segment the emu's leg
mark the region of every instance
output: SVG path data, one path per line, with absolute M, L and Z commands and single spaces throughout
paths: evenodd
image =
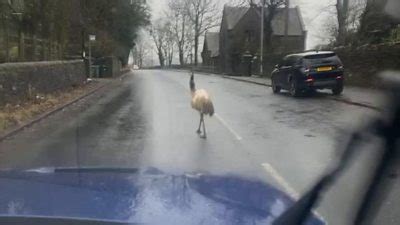
M 200 130 L 203 119 L 203 115 L 201 112 L 200 117 L 200 119 L 199 126 L 196 132 L 199 134 L 201 134 L 201 130 Z
M 205 139 L 207 138 L 205 125 L 204 121 L 204 117 L 202 117 L 203 129 L 203 135 L 201 137 Z

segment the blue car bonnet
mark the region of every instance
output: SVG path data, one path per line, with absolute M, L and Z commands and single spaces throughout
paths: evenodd
M 135 223 L 172 225 L 183 224 L 216 224 L 220 225 L 259 224 L 270 224 L 289 207 L 294 204 L 293 200 L 283 192 L 264 182 L 233 176 L 219 176 L 196 174 L 173 175 L 164 173 L 156 169 L 134 170 L 113 170 L 64 170 L 6 171 L 0 173 L 0 215 L 7 216 L 36 216 L 47 217 L 80 218 L 129 222 Z M 321 219 L 314 217 L 309 219 L 308 224 L 313 225 L 325 224 Z

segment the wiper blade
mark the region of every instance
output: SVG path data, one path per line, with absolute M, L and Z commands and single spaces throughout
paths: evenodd
M 36 225 L 50 224 L 55 225 L 138 225 L 143 223 L 133 223 L 121 221 L 101 220 L 90 219 L 84 218 L 85 219 L 79 218 L 71 218 L 55 217 L 33 216 L 6 216 L 0 215 L 0 224 L 13 224 Z
M 136 173 L 140 170 L 137 168 L 128 168 L 108 167 L 84 167 L 82 168 L 58 168 L 54 169 L 54 172 L 57 173 L 102 173 L 106 172 L 125 173 Z
M 27 170 L 27 172 L 46 173 L 102 173 L 106 172 L 123 173 L 135 173 L 139 172 L 139 168 L 130 168 L 110 167 L 75 167 L 67 168 L 69 167 L 62 168 L 58 168 L 46 167 L 44 168 L 31 169 Z
M 310 215 L 312 209 L 316 204 L 327 187 L 330 186 L 347 167 L 362 139 L 362 134 L 369 132 L 384 138 L 386 142 L 384 151 L 376 169 L 371 183 L 367 189 L 367 192 L 357 212 L 354 224 L 363 224 L 371 211 L 375 214 L 383 200 L 375 201 L 379 193 L 379 188 L 385 187 L 385 175 L 394 164 L 395 166 L 400 154 L 397 144 L 397 142 L 400 137 L 400 79 L 392 74 L 388 73 L 385 78 L 391 90 L 392 97 L 391 102 L 392 102 L 391 117 L 389 121 L 378 120 L 373 123 L 362 132 L 357 132 L 353 134 L 340 160 L 334 169 L 321 178 L 315 186 L 308 192 L 291 208 L 281 215 L 278 219 L 273 222 L 273 225 L 300 225 L 304 223 Z M 372 211 L 374 206 L 376 212 Z
M 352 158 L 355 152 L 356 148 L 361 140 L 361 135 L 358 133 L 354 133 L 352 136 L 348 145 L 336 167 L 330 172 L 325 175 L 315 184 L 313 188 L 300 198 L 290 209 L 286 211 L 279 217 L 273 223 L 273 225 L 299 225 L 303 224 L 308 219 L 313 208 L 318 201 L 323 192 L 331 184 L 332 184 L 341 173 L 341 172 L 347 168 L 348 163 Z

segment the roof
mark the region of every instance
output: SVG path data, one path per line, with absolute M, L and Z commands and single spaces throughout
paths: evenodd
M 305 52 L 298 53 L 287 55 L 290 56 L 298 56 L 303 57 L 313 55 L 317 55 L 332 54 L 336 54 L 332 51 L 307 51 Z
M 219 54 L 219 32 L 207 32 L 205 36 L 205 40 L 207 43 L 208 50 L 211 52 L 211 57 L 217 57 Z
M 233 29 L 241 18 L 244 16 L 249 9 L 249 7 L 233 7 L 225 5 L 224 8 L 224 12 L 223 14 L 226 19 L 227 26 L 228 30 Z
M 302 36 L 306 30 L 303 21 L 299 7 L 296 6 L 295 8 L 289 8 L 289 18 L 288 35 L 293 36 Z M 228 30 L 233 29 L 239 21 L 246 13 L 250 8 L 248 7 L 238 7 L 224 6 L 224 16 L 226 20 Z M 286 9 L 284 8 L 278 8 L 276 14 L 272 22 L 273 35 L 285 35 Z M 260 7 L 257 11 L 260 16 Z M 268 14 L 268 10 L 265 10 L 265 13 Z
M 288 35 L 299 36 L 303 35 L 305 29 L 302 18 L 300 10 L 298 7 L 294 7 L 296 8 L 289 8 L 289 18 Z M 285 35 L 286 12 L 286 11 L 285 7 L 280 9 L 278 9 L 276 14 L 274 17 L 272 24 L 274 35 Z

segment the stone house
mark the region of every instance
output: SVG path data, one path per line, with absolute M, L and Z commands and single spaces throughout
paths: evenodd
M 219 33 L 217 32 L 207 32 L 205 35 L 202 53 L 201 53 L 203 65 L 204 66 L 215 68 L 218 67 L 219 63 Z
M 248 71 L 258 72 L 259 63 L 260 49 L 260 32 L 261 8 L 254 5 L 247 7 L 236 7 L 224 6 L 223 15 L 220 29 L 219 52 L 220 70 L 225 73 L 236 75 L 243 75 L 252 73 Z M 264 49 L 264 56 L 269 55 L 305 51 L 306 32 L 299 8 L 278 8 L 276 14 L 272 22 L 272 49 Z M 269 14 L 266 8 L 264 13 Z

